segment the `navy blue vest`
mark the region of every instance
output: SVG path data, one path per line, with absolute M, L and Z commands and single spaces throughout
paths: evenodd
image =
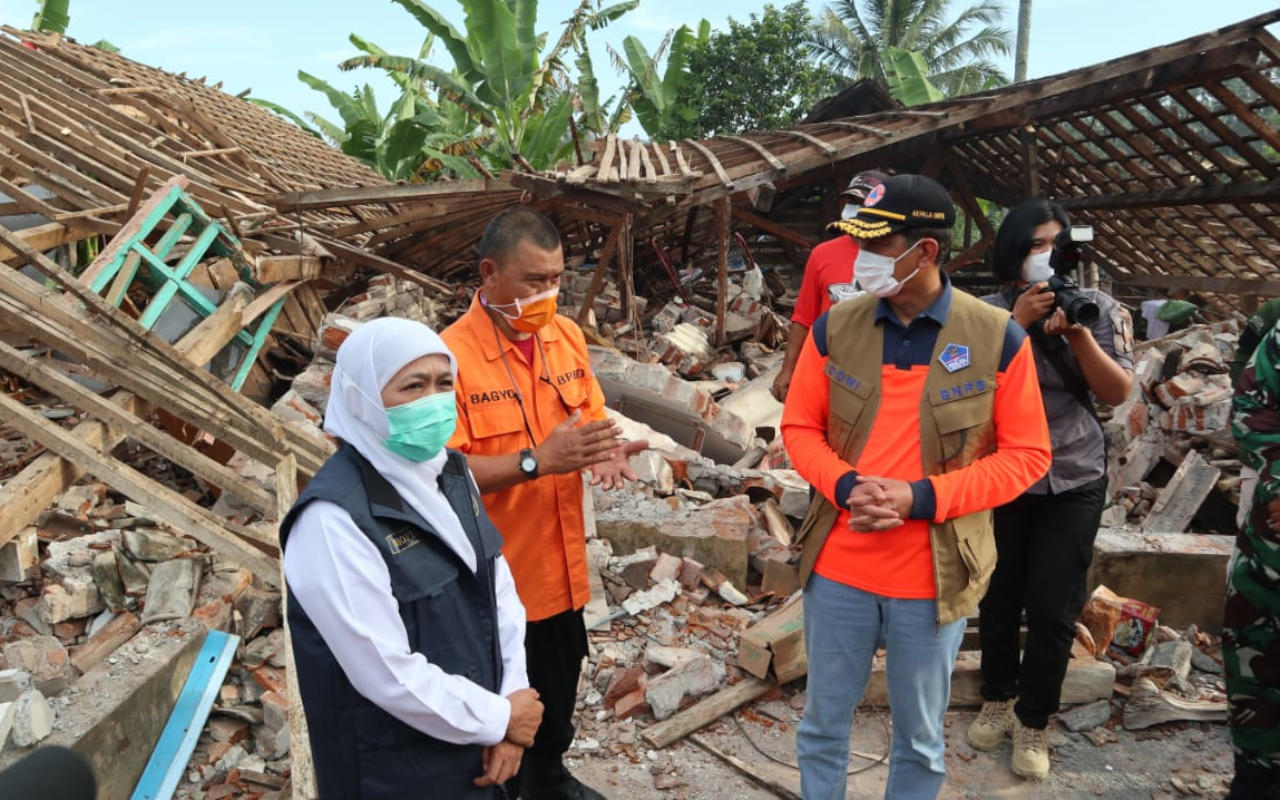
M 494 563 L 502 544 L 501 535 L 489 520 L 460 453 L 450 451 L 439 484 L 478 556 L 475 575 L 398 493 L 352 446 L 344 444 L 323 466 L 280 525 L 280 544 L 287 548 L 288 535 L 301 510 L 312 500 L 321 499 L 340 505 L 381 553 L 389 568 L 392 589 L 412 648 L 447 673 L 461 675 L 490 691 L 498 692 L 502 678 L 502 663 L 497 628 Z M 407 725 L 364 698 L 353 687 L 316 628 L 290 592 L 288 610 L 298 683 L 307 721 L 320 796 L 326 800 L 405 800 L 409 798 L 497 798 L 496 787 L 476 788 L 471 781 L 483 773 L 481 745 L 455 745 L 431 737 Z

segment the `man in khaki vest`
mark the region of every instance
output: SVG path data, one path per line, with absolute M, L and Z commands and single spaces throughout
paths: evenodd
M 803 545 L 804 624 L 809 666 L 807 702 L 797 744 L 805 800 L 844 798 L 852 711 L 865 690 L 876 648 L 885 647 L 893 732 L 886 798 L 934 798 L 945 779 L 943 717 L 949 701 L 950 675 L 966 623 L 984 593 L 996 560 L 990 509 L 1015 498 L 1044 474 L 1050 463 L 1050 442 L 1032 355 L 1023 329 L 1008 314 L 954 289 L 940 266 L 950 242 L 955 210 L 944 187 L 921 175 L 892 176 L 869 194 L 857 215 L 838 224 L 861 243 L 853 274 L 867 295 L 838 304 L 816 320 L 797 364 L 782 421 L 783 437 L 795 467 L 817 491 L 797 538 Z

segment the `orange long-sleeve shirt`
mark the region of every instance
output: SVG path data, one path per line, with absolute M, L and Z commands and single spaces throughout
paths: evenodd
M 813 336 L 826 337 L 826 316 L 818 318 L 801 352 L 783 414 L 781 433 L 796 470 L 841 511 L 813 568 L 821 576 L 882 596 L 915 599 L 935 598 L 936 593 L 928 525 L 1008 503 L 1047 471 L 1052 456 L 1034 360 L 1025 333 L 1011 318 L 1007 328 L 996 378 L 993 415 L 997 450 L 961 469 L 924 478 L 919 412 L 931 355 L 939 331 L 950 311 L 950 282 L 941 296 L 905 328 L 883 299 L 876 313 L 876 324 L 884 327 L 881 397 L 868 440 L 855 465 L 847 463 L 827 442 L 829 380 L 825 374 L 827 358 L 817 348 Z M 859 474 L 911 481 L 915 500 L 912 518 L 887 532 L 852 532 L 848 526 L 847 497 Z
M 582 410 L 584 420 L 604 419 L 604 396 L 594 376 L 583 333 L 573 321 L 559 314 L 539 332 L 532 364 L 517 345 L 500 333 L 475 297 L 468 311 L 440 334 L 459 362 L 455 387 L 458 409 L 457 426 L 448 446 L 468 454 L 490 456 L 512 454 L 540 443 L 575 410 Z M 586 556 L 582 482 L 578 471 L 565 474 L 546 475 L 482 496 L 487 512 L 505 539 L 503 550 L 530 622 L 584 606 L 590 597 Z

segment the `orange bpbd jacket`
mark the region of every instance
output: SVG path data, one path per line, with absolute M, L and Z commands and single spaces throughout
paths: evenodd
M 506 336 L 498 330 L 475 295 L 467 312 L 440 334 L 457 359 L 458 424 L 448 446 L 472 455 L 510 455 L 540 443 L 577 408 L 582 410 L 583 422 L 603 418 L 604 396 L 592 372 L 584 336 L 575 322 L 559 314 L 538 333 L 542 350 L 535 347 L 532 366 Z M 578 471 L 560 475 L 547 475 L 483 496 L 487 512 L 505 538 L 504 554 L 509 563 L 529 621 L 538 621 L 585 605 L 590 596 L 585 548 L 582 481 Z M 531 443 L 525 422 L 535 438 Z M 523 415 L 516 394 L 523 399 Z

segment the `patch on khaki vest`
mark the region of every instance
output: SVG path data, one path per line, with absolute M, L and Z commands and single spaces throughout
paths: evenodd
M 861 387 L 862 381 L 829 361 L 825 371 L 827 377 L 836 383 L 855 391 Z
M 388 546 L 392 553 L 397 555 L 412 547 L 421 543 L 422 539 L 420 534 L 410 528 L 405 528 L 390 534 L 387 534 L 385 538 Z
M 972 381 L 967 381 L 948 387 L 940 389 L 938 393 L 938 400 L 943 403 L 957 400 L 970 395 L 979 394 L 987 391 L 989 387 L 988 382 L 982 378 Z
M 947 343 L 937 359 L 949 373 L 953 373 L 970 365 L 970 352 L 968 346 L 951 343 Z

